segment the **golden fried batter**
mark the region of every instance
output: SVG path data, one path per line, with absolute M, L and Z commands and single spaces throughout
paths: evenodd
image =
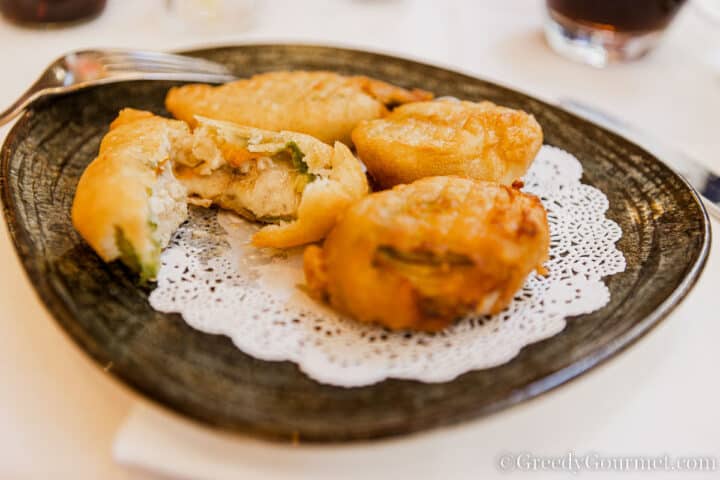
M 254 246 L 283 248 L 304 244 L 322 239 L 349 204 L 367 194 L 368 186 L 361 164 L 343 143 L 338 142 L 332 147 L 308 135 L 288 131 L 273 132 L 216 120 L 197 117 L 199 123 L 194 132 L 191 154 L 175 161 L 175 174 L 187 189 L 193 203 L 204 205 L 215 204 L 238 213 L 247 219 L 268 225 L 253 236 Z
M 186 190 L 172 175 L 171 161 L 186 154 L 184 150 L 191 142 L 191 135 L 185 123 L 156 116 L 149 112 L 124 108 L 113 123 L 101 143 L 98 155 L 83 172 L 76 189 L 72 207 L 72 222 L 80 234 L 105 261 L 121 260 L 131 268 L 139 272 L 142 279 L 153 279 L 157 273 L 161 248 L 167 245 L 171 235 L 187 216 Z
M 349 208 L 327 237 L 322 248 L 310 245 L 304 253 L 304 267 L 308 289 L 312 296 L 327 301 L 338 310 L 364 322 L 376 322 L 393 329 L 439 330 L 466 313 L 493 314 L 505 308 L 533 268 L 543 272 L 542 264 L 548 259 L 549 237 L 546 213 L 539 199 L 514 188 L 491 183 L 447 176 L 428 178 L 369 195 Z
M 508 185 L 523 176 L 542 145 L 543 136 L 541 128 L 533 117 L 524 112 L 494 105 L 489 102 L 476 103 L 464 101 L 439 101 L 410 103 L 397 108 L 384 118 L 362 122 L 352 133 L 352 138 L 360 158 L 366 165 L 371 175 L 383 189 L 433 175 L 456 175 L 478 180 L 495 181 Z
M 286 130 L 307 133 L 331 145 L 338 140 L 350 145 L 352 130 L 360 121 L 382 117 L 387 111 L 386 106 L 433 98 L 431 93 L 420 90 L 407 90 L 381 81 L 359 76 L 348 77 L 326 71 L 277 71 L 258 75 L 216 87 L 202 84 L 195 84 L 172 88 L 166 96 L 166 108 L 177 118 L 194 125 L 196 115 L 227 121 L 269 130 Z

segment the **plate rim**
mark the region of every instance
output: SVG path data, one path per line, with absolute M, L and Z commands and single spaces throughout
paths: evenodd
M 443 70 L 466 77 L 473 81 L 481 81 L 503 90 L 522 95 L 552 109 L 557 109 L 580 121 L 591 125 L 610 137 L 617 137 L 641 151 L 657 165 L 674 177 L 690 192 L 694 204 L 699 208 L 702 225 L 702 242 L 695 260 L 680 283 L 653 311 L 640 319 L 627 331 L 563 368 L 525 385 L 477 412 L 464 411 L 439 424 L 421 425 L 408 430 L 404 434 L 428 432 L 445 425 L 456 425 L 465 420 L 472 421 L 542 396 L 583 376 L 626 350 L 653 330 L 682 302 L 699 280 L 707 262 L 712 240 L 711 223 L 705 207 L 696 190 L 689 182 L 655 155 L 630 139 L 552 103 L 518 89 L 506 86 L 493 80 L 488 80 L 457 68 L 417 59 L 378 51 L 326 44 L 296 42 L 288 43 L 245 43 L 204 46 L 197 48 L 177 50 L 178 54 L 199 54 L 215 50 L 230 50 L 240 48 L 296 47 L 335 50 L 380 56 L 395 61 L 403 61 Z M 171 405 L 150 389 L 123 372 L 112 369 L 112 362 L 85 340 L 80 332 L 69 327 L 75 319 L 73 314 L 42 270 L 33 263 L 29 252 L 30 236 L 16 216 L 17 208 L 10 191 L 8 175 L 14 150 L 10 147 L 20 139 L 20 132 L 32 118 L 33 110 L 26 110 L 13 125 L 6 137 L 0 150 L 0 196 L 4 217 L 15 252 L 23 267 L 24 273 L 45 310 L 61 329 L 100 370 L 124 388 L 170 413 L 205 426 L 211 426 L 225 431 L 247 433 L 273 440 L 289 440 L 286 436 L 277 435 L 248 426 L 241 429 L 225 427 L 200 416 L 190 410 Z M 318 440 L 310 438 L 303 442 L 333 443 L 338 440 Z M 368 438 L 377 439 L 400 434 L 391 432 L 383 435 L 374 435 Z M 349 441 L 360 441 L 368 439 L 357 437 Z M 44 284 L 46 288 L 38 288 L 38 284 Z M 396 379 L 385 379 L 380 383 Z

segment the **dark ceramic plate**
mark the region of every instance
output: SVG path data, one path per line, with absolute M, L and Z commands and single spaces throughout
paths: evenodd
M 191 53 L 229 65 L 239 76 L 280 69 L 326 69 L 344 73 L 365 74 L 398 84 L 471 100 L 489 100 L 533 113 L 543 127 L 547 142 L 577 155 L 584 167 L 583 181 L 604 191 L 610 201 L 608 216 L 620 225 L 624 234 L 618 245 L 627 259 L 627 271 L 605 279 L 613 298 L 607 306 L 577 322 L 572 319 L 559 335 L 524 348 L 514 360 L 500 367 L 467 373 L 450 382 L 437 384 L 390 380 L 368 387 L 347 389 L 319 384 L 305 376 L 293 363 L 260 361 L 238 351 L 227 337 L 205 334 L 188 327 L 179 316 L 158 313 L 147 304 L 149 289 L 137 286 L 134 276 L 118 264 L 105 265 L 72 229 L 69 212 L 77 180 L 98 149 L 99 141 L 120 108 L 131 107 L 167 114 L 162 103 L 170 82 L 137 82 L 103 86 L 50 100 L 31 109 L 16 124 L 2 148 L 2 194 L 5 216 L 18 253 L 42 301 L 73 339 L 110 373 L 156 401 L 197 420 L 228 429 L 257 433 L 268 437 L 321 441 L 360 439 L 407 433 L 484 415 L 535 396 L 572 379 L 631 344 L 658 323 L 684 297 L 701 272 L 709 247 L 709 223 L 696 194 L 685 182 L 643 149 L 582 119 L 520 93 L 466 75 L 410 61 L 372 53 L 323 47 L 288 45 L 259 45 L 209 49 Z

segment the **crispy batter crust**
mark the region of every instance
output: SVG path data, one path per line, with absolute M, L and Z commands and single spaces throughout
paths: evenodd
M 548 256 L 549 237 L 546 213 L 538 198 L 511 187 L 453 177 L 433 177 L 367 196 L 349 208 L 327 237 L 322 248 L 310 245 L 304 253 L 304 267 L 308 289 L 314 297 L 326 301 L 339 310 L 363 322 L 376 322 L 393 329 L 439 330 L 466 313 L 494 314 L 506 307 L 531 271 L 542 267 Z
M 532 115 L 486 102 L 433 101 L 411 103 L 397 108 L 384 118 L 362 122 L 351 134 L 359 156 L 376 182 L 384 188 L 434 175 L 457 175 L 478 180 L 495 181 L 508 185 L 514 180 L 523 176 L 542 145 L 543 136 L 541 128 Z
M 150 220 L 149 200 L 160 173 L 164 168 L 171 155 L 170 144 L 179 139 L 188 140 L 190 134 L 186 124 L 176 120 L 168 120 L 143 111 L 124 109 L 112 123 L 109 131 L 102 140 L 98 155 L 88 166 L 79 180 L 72 206 L 72 221 L 78 232 L 105 261 L 113 261 L 121 256 L 117 243 L 117 236 L 120 232 L 134 252 L 141 267 L 156 265 L 159 254 L 159 249 Z
M 352 129 L 361 121 L 381 117 L 387 113 L 386 105 L 393 105 L 432 98 L 431 93 L 420 90 L 408 90 L 366 77 L 347 77 L 326 71 L 277 71 L 258 75 L 216 87 L 200 84 L 195 84 L 172 88 L 166 96 L 166 108 L 177 118 L 194 125 L 196 115 L 227 121 L 269 130 L 287 130 L 306 133 L 332 145 L 336 140 L 349 144 Z

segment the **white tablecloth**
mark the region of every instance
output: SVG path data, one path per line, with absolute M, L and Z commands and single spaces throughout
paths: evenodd
M 117 464 L 111 454 L 117 429 L 124 424 L 118 443 L 118 457 L 137 464 L 160 466 L 166 474 L 181 471 L 194 479 L 204 472 L 207 478 L 389 478 L 404 474 L 417 478 L 489 478 L 498 474 L 495 458 L 503 451 L 560 455 L 572 450 L 578 453 L 704 455 L 720 456 L 720 390 L 717 379 L 720 297 L 720 256 L 716 239 L 705 273 L 685 302 L 646 338 L 611 362 L 563 388 L 523 405 L 482 420 L 390 441 L 344 446 L 291 447 L 214 434 L 156 409 L 109 377 L 76 348 L 40 304 L 15 255 L 5 227 L 1 227 L 0 242 L 0 478 L 64 478 L 83 479 L 158 478 L 146 469 Z M 103 46 L 172 49 L 208 44 L 287 40 L 347 45 L 391 52 L 459 68 L 547 99 L 568 96 L 601 106 L 719 170 L 720 124 L 720 27 L 703 18 L 691 5 L 680 15 L 661 48 L 639 63 L 597 70 L 565 61 L 548 50 L 541 37 L 542 2 L 529 0 L 446 1 L 414 0 L 261 1 L 248 30 L 228 33 L 184 33 L 163 19 L 161 1 L 112 0 L 105 14 L 94 22 L 64 30 L 37 31 L 20 29 L 0 21 L 1 104 L 11 103 L 52 58 L 69 49 Z M 140 403 L 127 424 L 126 415 Z

